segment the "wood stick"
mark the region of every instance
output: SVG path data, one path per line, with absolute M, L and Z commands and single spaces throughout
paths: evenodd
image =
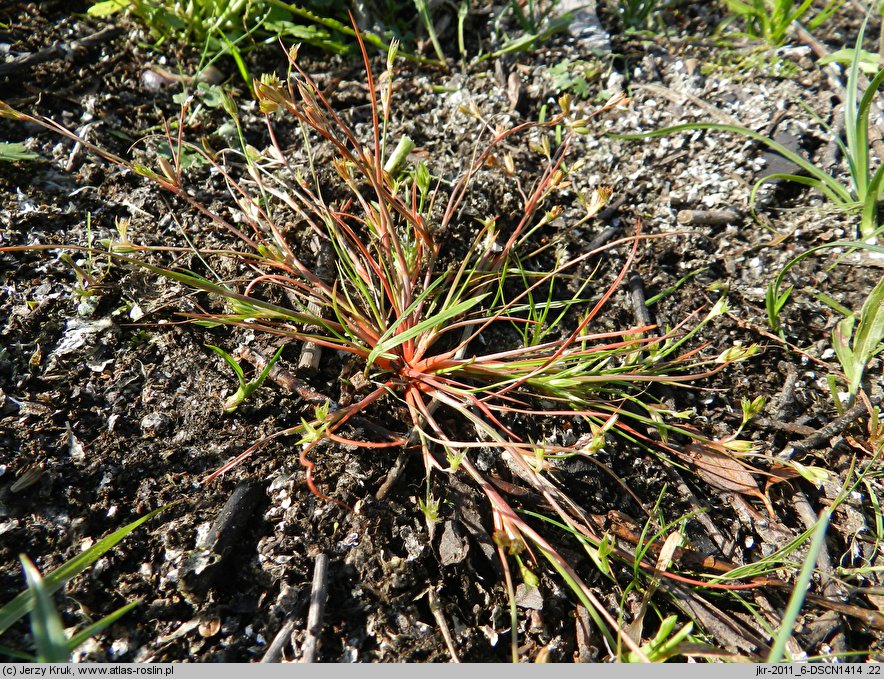
M 453 663 L 461 663 L 456 650 L 451 633 L 444 616 L 441 605 L 432 585 L 427 591 L 429 604 L 431 611 L 438 626 L 450 655 Z M 511 633 L 515 634 L 515 630 Z
M 259 662 L 262 663 L 276 663 L 281 662 L 282 652 L 286 644 L 290 641 L 291 633 L 294 631 L 295 623 L 293 619 L 289 618 L 285 622 L 276 635 L 265 653 Z
M 777 455 L 781 459 L 791 459 L 795 454 L 806 452 L 824 445 L 830 439 L 843 431 L 861 416 L 868 413 L 870 407 L 878 405 L 884 401 L 884 394 L 878 394 L 869 398 L 869 403 L 860 403 L 813 434 L 800 441 L 788 446 Z
M 687 209 L 678 211 L 676 219 L 679 224 L 688 225 L 697 225 L 724 226 L 738 222 L 741 218 L 741 214 L 734 210 L 725 209 L 719 210 L 693 210 Z
M 327 554 L 321 552 L 316 558 L 312 583 L 305 641 L 302 648 L 303 652 L 301 662 L 306 663 L 311 663 L 315 662 L 319 646 L 327 594 L 327 582 L 329 558 Z
M 380 501 L 384 499 L 404 472 L 408 460 L 409 450 L 406 448 L 401 451 L 387 475 L 385 480 L 375 493 L 375 499 Z
M 646 298 L 643 281 L 639 274 L 634 273 L 629 276 L 628 285 L 632 302 L 635 321 L 641 326 L 649 326 L 654 324 L 649 310 L 646 304 Z
M 313 245 L 317 258 L 315 269 L 316 276 L 325 282 L 330 278 L 330 267 L 332 256 L 332 247 L 329 240 L 314 238 Z M 299 372 L 315 372 L 318 370 L 323 348 L 313 342 L 305 342 L 302 346 L 301 354 L 298 363 Z M 317 318 L 322 318 L 323 308 L 312 299 L 308 304 L 308 313 Z M 305 330 L 310 333 L 319 330 L 314 326 L 308 326 Z
M 34 65 L 55 59 L 67 57 L 74 52 L 115 38 L 123 32 L 121 28 L 115 26 L 106 28 L 93 34 L 67 44 L 56 44 L 38 51 L 18 56 L 0 65 L 0 76 L 7 75 L 28 67 Z

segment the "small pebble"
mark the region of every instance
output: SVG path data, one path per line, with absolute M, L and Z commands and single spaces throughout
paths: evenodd
M 145 416 L 142 420 L 140 424 L 143 433 L 148 436 L 158 436 L 167 432 L 170 428 L 172 424 L 171 418 L 167 415 L 161 412 L 154 412 Z

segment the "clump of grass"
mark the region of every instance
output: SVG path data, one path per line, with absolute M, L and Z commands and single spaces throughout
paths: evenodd
M 772 47 L 778 47 L 785 42 L 792 23 L 804 19 L 814 7 L 814 0 L 725 0 L 728 10 L 744 22 L 745 31 L 749 36 L 761 39 Z M 808 24 L 809 30 L 814 30 L 824 23 L 846 0 L 828 0 L 824 6 L 816 13 Z
M 574 19 L 574 11 L 560 12 L 558 6 L 558 0 L 540 1 L 529 0 L 525 2 L 517 0 L 501 4 L 500 10 L 492 23 L 491 49 L 480 56 L 479 60 L 498 58 L 507 54 L 534 50 L 544 41 L 558 33 L 567 31 Z M 461 21 L 459 43 L 463 45 Z M 463 47 L 460 52 L 465 55 Z
M 238 238 L 238 250 L 198 254 L 234 257 L 249 274 L 246 282 L 211 280 L 183 269 L 164 269 L 139 259 L 134 244 L 110 245 L 110 256 L 145 268 L 224 301 L 227 311 L 189 315 L 198 324 L 239 326 L 342 353 L 356 366 L 348 379 L 363 386 L 351 404 L 339 404 L 332 394 L 299 424 L 261 440 L 211 475 L 213 479 L 280 438 L 296 438 L 307 485 L 316 496 L 342 504 L 321 491 L 316 482 L 317 454 L 325 443 L 342 443 L 360 450 L 407 449 L 422 457 L 427 478 L 466 474 L 488 499 L 508 592 L 514 591 L 511 561 L 522 579 L 544 558 L 587 608 L 611 648 L 649 659 L 540 528 L 514 508 L 476 463 L 477 454 L 484 449 L 542 497 L 556 523 L 597 549 L 602 542 L 585 511 L 554 481 L 560 459 L 576 456 L 593 457 L 616 434 L 633 445 L 664 448 L 672 455 L 690 460 L 676 440 L 707 440 L 691 428 L 667 422 L 668 411 L 647 392 L 655 384 L 675 386 L 692 383 L 756 352 L 754 347 L 733 347 L 712 356 L 687 344 L 699 329 L 726 310 L 725 300 L 658 337 L 650 326 L 592 331 L 622 281 L 644 237 L 639 232 L 598 249 L 568 257 L 556 237 L 539 246 L 540 238 L 564 212 L 555 199 L 570 180 L 566 159 L 573 135 L 586 129 L 587 120 L 573 116 L 568 96 L 560 100 L 560 112 L 545 122 L 503 126 L 485 118 L 475 105 L 464 107 L 485 135 L 461 175 L 447 189 L 424 163 L 409 167 L 404 158 L 409 141 L 391 144 L 394 44 L 382 79 L 374 78 L 364 44 L 360 40 L 370 101 L 370 140 L 360 139 L 297 62 L 297 49 L 288 52 L 292 72 L 285 82 L 269 75 L 253 82 L 258 104 L 272 131 L 274 117 L 287 115 L 303 128 L 308 167 L 298 172 L 272 134 L 272 146 L 265 154 L 245 145 L 243 178 L 235 177 L 230 158 L 184 141 L 182 130 L 166 136 L 172 156 L 158 158 L 156 169 L 130 162 L 91 145 L 92 150 L 167 189 Z M 454 258 L 442 248 L 452 232 L 465 232 L 461 218 L 473 182 L 492 160 L 508 173 L 523 205 L 509 227 L 490 217 L 477 223 L 464 253 Z M 239 226 L 207 208 L 188 191 L 181 157 L 198 153 L 229 185 L 241 218 Z M 291 212 L 334 250 L 336 267 L 332 281 L 324 279 L 296 253 L 279 224 Z M 503 145 L 530 129 L 539 132 L 543 171 L 532 187 L 523 186 Z M 580 274 L 582 266 L 601 253 L 619 247 L 630 251 L 611 284 L 601 287 Z M 368 422 L 379 407 L 404 413 L 402 419 L 374 429 L 375 437 L 348 438 L 347 426 L 359 417 Z M 541 438 L 540 423 L 566 420 L 589 434 L 568 446 Z M 334 189 L 313 162 L 317 138 L 334 150 Z M 73 135 L 52 121 L 21 114 L 0 103 L 1 115 L 40 123 L 68 137 Z M 598 191 L 586 201 L 586 221 L 600 209 L 609 192 Z M 439 506 L 429 493 L 423 511 L 435 517 Z M 547 130 L 557 130 L 563 142 L 553 149 Z M 673 653 L 672 638 L 666 630 L 665 658 Z M 614 100 L 596 111 L 598 115 L 617 106 Z M 283 291 L 288 303 L 275 302 Z
M 835 403 L 839 410 L 850 407 L 861 390 L 866 370 L 873 359 L 884 351 L 884 277 L 871 288 L 859 312 L 846 309 L 828 299 L 824 300 L 843 316 L 832 332 L 832 346 L 842 369 L 843 384 L 847 387 L 847 400 L 844 406 L 838 395 L 837 382 L 834 378 L 830 380 L 830 386 Z M 829 250 L 842 251 L 863 250 L 878 254 L 884 254 L 884 246 L 856 241 L 840 241 L 816 246 L 792 258 L 780 271 L 766 293 L 766 304 L 768 323 L 773 330 L 782 333 L 780 314 L 793 293 L 794 286 L 785 284 L 786 277 L 791 269 L 806 258 Z
M 662 4 L 660 0 L 616 0 L 613 4 L 614 9 L 627 29 L 638 30 L 642 30 L 647 28 L 654 13 L 658 10 L 660 5 Z
M 279 0 L 191 0 L 185 3 L 174 0 L 99 0 L 88 9 L 89 15 L 104 18 L 126 11 L 149 30 L 159 46 L 167 42 L 188 45 L 201 50 L 214 61 L 221 55 L 231 56 L 246 84 L 252 81 L 243 55 L 256 46 L 265 43 L 275 44 L 280 40 L 297 41 L 333 54 L 346 54 L 352 52 L 355 32 L 353 28 L 338 19 L 335 3 L 318 2 L 290 3 Z M 389 40 L 368 31 L 363 31 L 360 38 L 384 51 L 389 50 Z M 408 58 L 418 62 L 432 61 L 415 55 L 402 53 Z
M 872 105 L 884 81 L 884 68 L 877 73 L 863 93 L 859 85 L 862 44 L 867 18 L 858 35 L 849 71 L 844 105 L 845 139 L 834 138 L 846 162 L 850 182 L 845 184 L 835 171 L 830 173 L 769 137 L 748 128 L 734 125 L 702 122 L 682 124 L 640 134 L 615 135 L 624 139 L 642 139 L 690 131 L 707 130 L 725 132 L 742 136 L 766 146 L 798 166 L 807 175 L 785 174 L 772 174 L 764 177 L 755 184 L 750 195 L 750 206 L 754 207 L 758 191 L 764 183 L 776 180 L 791 181 L 819 190 L 833 206 L 850 214 L 859 214 L 858 233 L 863 240 L 873 241 L 879 234 L 879 204 L 884 188 L 884 163 L 872 170 L 872 153 L 869 134 Z

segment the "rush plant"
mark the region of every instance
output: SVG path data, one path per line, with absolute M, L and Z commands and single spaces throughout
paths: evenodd
M 189 315 L 199 324 L 239 326 L 338 352 L 356 396 L 327 394 L 299 424 L 262 439 L 213 474 L 214 478 L 284 437 L 297 440 L 307 485 L 316 496 L 333 501 L 316 485 L 315 470 L 323 445 L 341 443 L 362 450 L 407 449 L 421 457 L 428 478 L 461 474 L 471 479 L 490 502 L 496 543 L 510 593 L 514 571 L 524 578 L 545 559 L 586 606 L 611 648 L 645 662 L 649 656 L 628 635 L 549 538 L 549 526 L 517 511 L 476 461 L 483 454 L 542 497 L 551 519 L 594 552 L 605 544 L 586 512 L 555 481 L 562 458 L 596 455 L 617 433 L 633 446 L 662 447 L 672 456 L 691 461 L 678 442 L 705 440 L 695 430 L 667 422 L 667 410 L 648 393 L 655 384 L 676 386 L 693 382 L 754 353 L 754 347 L 733 347 L 712 356 L 687 344 L 701 327 L 727 310 L 724 299 L 670 331 L 657 335 L 651 326 L 594 330 L 645 236 L 637 233 L 591 251 L 570 255 L 550 224 L 565 212 L 556 201 L 570 181 L 566 159 L 573 135 L 586 129 L 587 120 L 573 117 L 567 96 L 560 101 L 560 112 L 545 122 L 506 126 L 485 118 L 474 104 L 463 108 L 484 132 L 463 173 L 447 185 L 422 163 L 409 167 L 405 157 L 410 141 L 391 144 L 394 45 L 382 78 L 375 80 L 362 42 L 370 104 L 369 140 L 363 139 L 350 127 L 289 52 L 291 71 L 286 81 L 268 75 L 253 83 L 259 107 L 267 117 L 272 145 L 263 153 L 244 145 L 241 155 L 219 154 L 184 141 L 182 129 L 166 135 L 171 156 L 158 158 L 155 168 L 128 161 L 90 145 L 94 151 L 163 187 L 235 236 L 238 248 L 223 252 L 198 251 L 201 257 L 230 257 L 239 263 L 242 275 L 233 280 L 209 279 L 186 269 L 158 267 L 139 258 L 139 249 L 130 242 L 105 252 L 117 260 L 141 266 L 220 300 L 227 308 Z M 464 222 L 462 217 L 475 179 L 495 164 L 508 175 L 522 202 L 518 215 Z M 239 219 L 236 224 L 202 204 L 187 189 L 181 156 L 197 153 L 230 186 Z M 335 271 L 325 277 L 296 250 L 280 225 L 294 217 L 334 251 Z M 529 130 L 538 135 L 539 179 L 529 188 L 517 178 L 505 145 Z M 303 170 L 290 160 L 272 132 L 275 119 L 283 116 L 298 123 L 305 141 Z M 617 247 L 630 253 L 606 286 L 600 287 L 585 272 L 594 256 Z M 73 134 L 48 119 L 29 116 L 0 105 L 2 115 L 41 124 L 70 138 Z M 548 431 L 557 422 L 587 433 L 572 443 L 557 441 Z M 375 423 L 382 408 L 386 426 L 360 427 L 375 435 L 355 437 L 348 428 L 354 421 Z M 585 196 L 586 221 L 599 210 L 609 192 Z M 313 160 L 319 143 L 334 154 L 328 168 L 319 168 Z M 562 135 L 562 144 L 552 149 L 554 130 Z M 604 113 L 619 102 L 612 101 L 595 113 Z M 719 443 L 722 450 L 739 442 Z

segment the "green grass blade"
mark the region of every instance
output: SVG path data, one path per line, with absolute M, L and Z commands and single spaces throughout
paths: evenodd
M 299 323 L 316 324 L 322 322 L 306 314 L 300 314 L 288 308 L 265 302 L 261 300 L 243 295 L 221 285 L 216 284 L 195 274 L 176 271 L 152 265 L 141 260 L 115 253 L 101 253 L 134 265 L 193 288 L 214 294 L 231 302 L 240 302 L 252 308 L 268 312 L 270 318 L 285 319 Z
M 864 146 L 860 146 L 865 136 L 861 125 L 857 102 L 859 76 L 862 48 L 862 43 L 868 19 L 866 16 L 859 32 L 848 74 L 844 107 L 845 135 L 849 161 L 852 170 L 851 174 L 858 195 L 861 199 L 866 193 L 866 185 L 868 181 L 868 146 L 866 138 Z
M 884 246 L 856 241 L 836 241 L 838 242 L 829 243 L 816 246 L 798 255 L 788 262 L 778 274 L 774 282 L 771 294 L 778 298 L 780 294 L 779 291 L 782 285 L 783 280 L 790 269 L 804 259 L 818 252 L 832 248 L 861 249 L 882 254 L 884 254 Z
M 457 19 L 457 36 L 459 53 L 462 59 L 466 58 L 466 50 L 464 36 L 464 27 L 465 21 L 469 14 L 470 10 L 469 0 L 462 0 L 462 1 L 458 8 Z
M 31 628 L 37 652 L 37 658 L 39 662 L 63 663 L 69 660 L 66 636 L 57 610 L 39 572 L 32 562 L 24 555 L 19 556 L 28 586 L 27 591 L 31 596 L 34 603 L 31 613 Z
M 309 21 L 352 38 L 357 36 L 355 30 L 349 26 L 335 19 L 319 15 L 302 6 L 280 0 L 263 0 L 269 5 L 289 12 L 295 16 Z M 377 35 L 369 31 L 361 30 L 360 34 L 363 41 L 375 47 L 385 53 L 389 53 L 390 45 Z M 425 64 L 445 65 L 439 62 L 400 50 L 399 54 L 409 61 Z
M 863 363 L 863 367 L 875 354 L 880 352 L 882 341 L 884 341 L 884 278 L 881 278 L 864 303 L 860 316 L 853 343 L 854 353 Z
M 279 347 L 272 357 L 267 363 L 264 368 L 258 376 L 252 383 L 256 389 L 260 387 L 269 375 L 277 361 L 278 361 L 286 345 L 284 344 Z
M 240 51 L 234 42 L 233 43 L 225 33 L 219 29 L 218 33 L 225 44 L 227 48 L 228 53 L 232 57 L 241 77 L 251 92 L 252 86 L 252 81 L 247 67 Z
M 860 227 L 860 234 L 863 239 L 874 239 L 878 226 L 878 209 L 879 195 L 884 177 L 884 163 L 876 171 L 868 185 L 864 196 Z
M 489 294 L 487 293 L 464 301 L 444 309 L 438 313 L 427 318 L 405 331 L 394 335 L 386 340 L 379 342 L 369 355 L 366 362 L 370 365 L 380 356 L 386 354 L 392 349 L 413 338 L 429 330 L 445 324 L 461 315 L 481 302 Z
M 240 384 L 244 384 L 245 382 L 243 370 L 236 360 L 225 351 L 217 346 L 209 344 L 204 345 L 219 355 L 234 371 L 238 378 Z
M 104 537 L 89 549 L 69 560 L 43 578 L 43 585 L 48 595 L 52 595 L 68 581 L 80 574 L 137 528 L 172 505 L 167 504 Z M 4 633 L 10 626 L 29 613 L 34 605 L 34 599 L 31 592 L 26 591 L 21 593 L 0 609 L 0 634 Z
M 793 21 L 799 20 L 810 8 L 813 3 L 813 0 L 804 0 L 801 5 L 790 14 L 787 17 L 784 22 L 785 28 L 783 31 L 784 34 Z
M 831 202 L 846 211 L 852 211 L 860 207 L 860 203 L 849 198 L 845 201 L 842 192 L 834 192 L 830 186 L 816 178 L 799 175 L 775 173 L 761 178 L 754 184 L 749 196 L 749 204 L 753 212 L 757 201 L 757 195 L 762 185 L 776 180 L 787 181 L 803 185 L 819 191 Z
M 445 56 L 440 43 L 430 12 L 427 0 L 414 0 L 414 4 L 424 26 L 430 39 L 437 57 L 441 63 L 445 63 Z
M 830 518 L 830 509 L 824 509 L 814 531 L 813 537 L 800 574 L 796 582 L 777 636 L 766 661 L 768 663 L 777 663 L 783 659 L 786 645 L 791 637 L 795 623 L 804 601 L 816 564 L 819 553 L 823 545 Z
M 831 0 L 819 13 L 808 22 L 807 26 L 810 31 L 814 31 L 822 25 L 826 21 L 843 5 L 846 0 Z
M 142 602 L 140 600 L 136 600 L 125 605 L 96 622 L 88 626 L 70 638 L 67 643 L 68 652 L 72 652 L 79 646 L 92 637 L 104 630 Z

